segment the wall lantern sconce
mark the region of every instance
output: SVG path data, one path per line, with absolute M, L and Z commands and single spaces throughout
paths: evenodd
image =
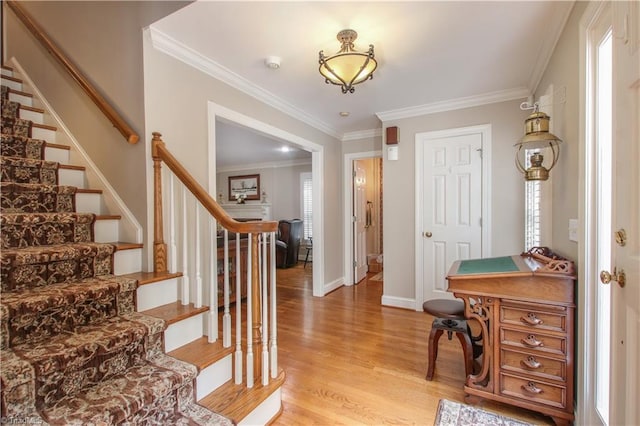
M 539 112 L 539 105 L 536 101 L 531 107 L 528 103 L 521 104 L 521 109 L 532 109 L 535 111 L 525 120 L 525 135 L 514 146 L 518 147 L 516 154 L 515 160 L 517 168 L 524 174 L 525 180 L 530 181 L 546 181 L 549 177 L 549 172 L 556 164 L 559 158 L 560 152 L 559 144 L 563 141 L 549 131 L 549 125 L 550 117 L 543 112 Z M 540 150 L 546 148 L 551 148 L 552 158 L 551 164 L 548 168 L 543 165 L 544 157 Z M 529 159 L 530 165 L 527 169 L 522 163 L 520 153 L 523 149 L 528 156 L 527 150 L 534 150 Z
M 341 86 L 342 93 L 353 93 L 355 89 L 353 86 L 373 78 L 373 73 L 377 67 L 377 62 L 375 58 L 373 45 L 369 45 L 369 50 L 366 52 L 358 52 L 354 50 L 354 42 L 357 37 L 357 32 L 350 29 L 345 29 L 338 33 L 337 38 L 341 43 L 341 49 L 335 54 L 326 58 L 321 50 L 319 53 L 319 71 L 324 78 L 327 84 L 332 84 Z

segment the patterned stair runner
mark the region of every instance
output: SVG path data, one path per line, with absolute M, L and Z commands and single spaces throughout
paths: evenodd
M 58 425 L 147 425 L 151 424 L 202 425 L 232 425 L 229 420 L 195 403 L 194 383 L 198 372 L 195 366 L 168 356 L 163 352 L 165 321 L 135 312 L 136 279 L 113 275 L 115 245 L 94 242 L 95 214 L 75 212 L 76 187 L 58 186 L 58 163 L 44 160 L 45 141 L 30 138 L 32 122 L 20 118 L 20 104 L 9 100 L 10 90 L 2 85 L 2 134 L 0 164 L 0 208 L 0 279 L 2 298 L 0 302 L 1 418 L 9 422 L 19 421 Z

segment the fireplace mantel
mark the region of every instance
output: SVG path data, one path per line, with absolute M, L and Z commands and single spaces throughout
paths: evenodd
M 231 203 L 227 204 L 221 204 L 221 206 L 229 215 L 235 219 L 254 219 L 266 221 L 271 220 L 271 204 L 263 203 L 256 203 L 252 204 L 248 203 L 242 204 Z

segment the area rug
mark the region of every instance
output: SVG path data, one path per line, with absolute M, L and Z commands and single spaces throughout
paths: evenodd
M 434 426 L 532 426 L 531 424 L 489 412 L 479 408 L 451 401 L 442 398 L 439 402 L 438 410 Z

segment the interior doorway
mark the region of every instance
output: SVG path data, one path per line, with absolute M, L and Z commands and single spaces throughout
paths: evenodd
M 364 278 L 368 272 L 381 272 L 383 263 L 382 208 L 382 199 L 383 195 L 382 184 L 382 163 L 381 152 L 356 153 L 345 155 L 344 164 L 345 187 L 344 192 L 344 211 L 345 259 L 344 268 L 345 274 L 344 285 L 355 285 Z
M 247 128 L 274 141 L 281 141 L 311 153 L 312 184 L 313 234 L 314 253 L 313 282 L 313 295 L 321 297 L 327 293 L 324 284 L 324 257 L 323 253 L 324 241 L 324 233 L 323 196 L 322 191 L 324 179 L 324 147 L 320 145 L 260 121 L 209 101 L 208 108 L 209 126 L 209 159 L 210 163 L 208 180 L 209 192 L 215 195 L 218 187 L 216 168 L 216 125 L 218 121 L 223 121 Z M 254 165 L 259 162 L 255 160 Z

